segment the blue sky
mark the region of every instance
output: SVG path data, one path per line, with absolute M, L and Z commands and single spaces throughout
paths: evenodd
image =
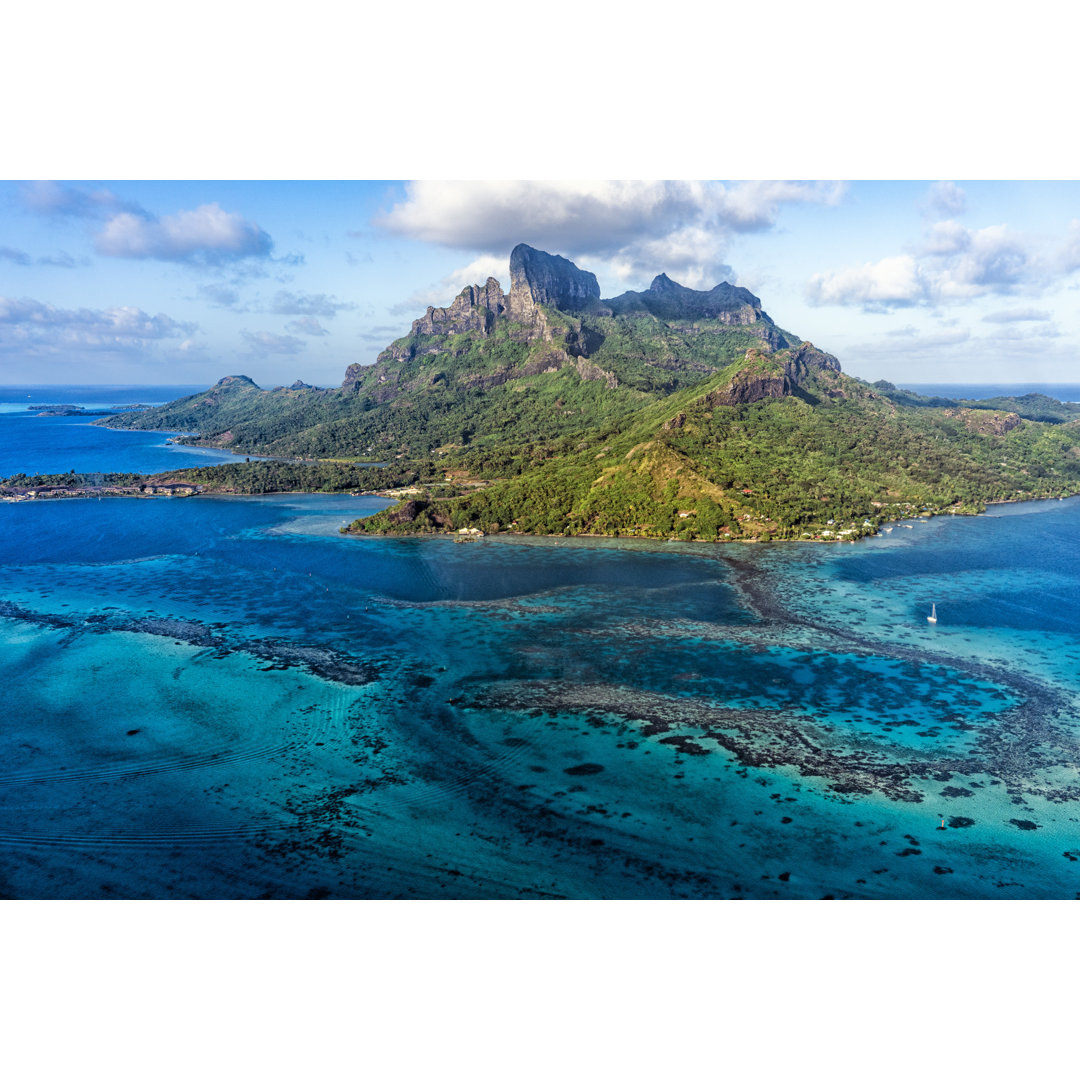
M 508 287 L 508 251 L 520 240 L 567 257 L 597 274 L 604 297 L 644 287 L 660 272 L 696 289 L 728 280 L 752 289 L 778 324 L 836 355 L 850 374 L 899 382 L 1051 382 L 1075 380 L 1080 327 L 1075 305 L 1080 278 L 1080 182 L 970 182 L 959 179 L 933 181 L 520 181 L 314 182 L 6 181 L 0 184 L 0 379 L 5 383 L 210 383 L 227 374 L 248 374 L 264 387 L 302 381 L 336 386 L 349 362 L 369 363 L 430 304 L 447 305 L 463 286 L 496 276 Z

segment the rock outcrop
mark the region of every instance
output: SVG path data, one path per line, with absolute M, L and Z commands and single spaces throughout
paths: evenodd
M 839 373 L 841 369 L 836 358 L 817 349 L 809 343 L 804 343 L 787 354 L 767 355 L 756 349 L 748 350 L 741 367 L 732 377 L 727 387 L 713 391 L 705 399 L 710 406 L 747 404 L 771 398 L 780 398 L 792 395 L 814 374 Z
M 352 363 L 347 368 L 341 386 L 341 391 L 353 393 L 358 391 L 363 380 L 364 373 L 371 370 L 370 366 L 357 363 Z
M 520 243 L 511 251 L 510 264 L 511 286 L 509 304 L 511 318 L 527 323 L 535 318 L 538 305 L 549 305 L 569 313 L 585 311 L 596 305 L 600 298 L 599 284 L 594 273 L 581 270 L 570 260 L 538 250 Z
M 789 354 L 785 362 L 785 372 L 795 384 L 799 384 L 810 375 L 828 372 L 839 374 L 842 368 L 836 357 L 816 348 L 809 342 L 803 342 Z
M 970 430 L 979 434 L 1002 436 L 1020 426 L 1022 422 L 1021 418 L 1017 413 L 998 410 L 974 410 L 967 407 L 957 409 L 947 409 L 943 412 L 948 417 L 958 419 Z
M 578 375 L 582 382 L 595 381 L 602 381 L 608 389 L 616 389 L 619 385 L 617 377 L 613 373 L 602 368 L 582 356 L 578 356 L 575 365 Z
M 653 281 L 648 290 L 641 292 L 628 292 L 602 302 L 615 314 L 650 314 L 664 321 L 710 319 L 731 326 L 748 326 L 769 317 L 762 312 L 760 299 L 746 289 L 723 282 L 708 291 L 693 290 L 674 281 L 665 274 L 659 274 Z
M 499 281 L 490 276 L 483 286 L 467 286 L 455 299 L 449 308 L 428 307 L 425 315 L 412 323 L 412 334 L 442 334 L 475 331 L 485 336 L 489 333 L 494 324 L 496 317 L 506 310 L 507 302 Z
M 507 311 L 507 299 L 498 280 L 490 276 L 483 286 L 471 285 L 463 289 L 448 308 L 428 307 L 424 316 L 414 321 L 408 336 L 394 343 L 380 354 L 378 359 L 405 362 L 418 355 L 418 338 L 423 335 L 433 336 L 474 332 L 486 337 L 493 328 L 497 318 Z M 346 382 L 351 381 L 347 371 Z M 351 380 L 355 389 L 355 377 Z

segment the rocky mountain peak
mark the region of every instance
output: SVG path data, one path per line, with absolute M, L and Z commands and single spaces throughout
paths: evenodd
M 485 284 L 466 286 L 448 308 L 428 307 L 424 316 L 413 321 L 411 334 L 443 334 L 476 331 L 484 335 L 490 332 L 496 318 L 506 310 L 506 299 L 499 281 L 493 277 L 488 277 Z M 401 360 L 406 357 L 394 357 Z
M 600 298 L 599 284 L 595 274 L 580 269 L 568 259 L 535 249 L 525 244 L 518 244 L 511 253 L 510 262 L 511 289 L 509 305 L 511 316 L 521 321 L 533 319 L 538 305 L 547 304 L 568 312 L 583 311 L 595 304 Z
M 762 312 L 760 299 L 746 289 L 722 282 L 709 291 L 689 289 L 662 273 L 654 278 L 648 290 L 641 292 L 628 292 L 612 299 L 603 301 L 615 314 L 646 312 L 666 321 L 673 320 L 716 319 L 727 325 L 749 325 L 769 318 Z

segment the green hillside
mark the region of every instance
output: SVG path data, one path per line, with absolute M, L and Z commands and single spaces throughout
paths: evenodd
M 748 369 L 743 361 L 697 386 L 640 411 L 627 424 L 593 432 L 585 439 L 523 449 L 516 458 L 492 460 L 477 452 L 460 463 L 488 485 L 462 497 L 440 500 L 417 499 L 353 524 L 351 531 L 369 533 L 476 529 L 565 535 L 594 534 L 689 539 L 850 539 L 873 532 L 884 522 L 926 513 L 981 511 L 989 501 L 1060 496 L 1080 491 L 1080 425 L 1041 425 L 998 410 L 900 408 L 865 384 L 827 368 L 810 373 L 792 394 L 733 404 L 727 391 Z

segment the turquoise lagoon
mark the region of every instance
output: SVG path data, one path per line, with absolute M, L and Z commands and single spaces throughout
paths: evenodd
M 340 537 L 339 525 L 384 504 L 378 499 L 325 496 L 75 501 L 0 505 L 0 895 L 21 898 L 1074 898 L 1080 891 L 1080 555 L 1080 500 L 998 508 L 984 517 L 913 522 L 860 544 L 747 546 L 499 537 L 461 545 L 440 537 L 385 540 Z M 104 468 L 118 434 L 86 426 L 89 459 Z M 161 436 L 129 432 L 128 461 L 160 452 Z

